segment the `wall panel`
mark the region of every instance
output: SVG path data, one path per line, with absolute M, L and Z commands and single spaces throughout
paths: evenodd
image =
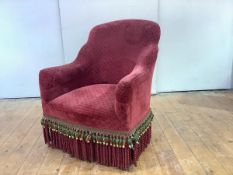
M 227 89 L 231 88 L 232 73 L 233 47 L 233 1 L 229 0 L 177 0 L 160 0 L 159 9 L 159 21 L 162 31 L 160 46 L 159 58 L 157 66 L 157 77 L 156 84 L 158 92 L 182 91 L 193 90 L 216 89 Z
M 7 98 L 30 97 L 39 96 L 38 73 L 41 68 L 60 64 L 64 63 L 60 29 L 58 1 L 54 0 L 1 0 L 0 3 L 0 98 Z

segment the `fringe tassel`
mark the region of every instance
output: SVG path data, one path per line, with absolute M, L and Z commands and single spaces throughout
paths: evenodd
M 142 153 L 149 143 L 151 138 L 151 126 L 149 125 L 139 137 L 137 143 L 134 141 L 125 144 L 120 141 L 125 139 L 118 137 L 110 138 L 110 137 L 106 139 L 112 139 L 113 143 L 108 144 L 107 142 L 96 139 L 90 140 L 84 140 L 81 138 L 77 138 L 70 136 L 64 134 L 53 129 L 49 128 L 48 124 L 45 123 L 43 126 L 43 131 L 44 139 L 45 143 L 49 145 L 50 147 L 60 149 L 79 159 L 88 161 L 93 162 L 95 161 L 103 165 L 111 166 L 126 170 L 129 169 L 130 165 L 134 164 L 135 165 L 141 153 Z M 132 144 L 133 149 L 130 148 L 129 143 Z M 123 144 L 124 146 L 120 145 Z

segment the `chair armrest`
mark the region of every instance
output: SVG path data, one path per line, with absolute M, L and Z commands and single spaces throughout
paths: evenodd
M 149 47 L 145 48 L 139 56 L 137 64 L 131 73 L 122 78 L 117 85 L 115 96 L 116 94 L 115 107 L 115 112 L 120 120 L 125 120 L 126 125 L 129 126 L 137 124 L 147 113 L 150 109 L 151 84 L 152 80 L 153 73 L 154 67 L 154 62 L 156 61 L 158 49 L 157 45 L 150 45 Z
M 120 81 L 117 86 L 116 90 L 115 111 L 117 115 L 120 120 L 125 120 L 126 126 L 127 127 L 129 127 L 140 121 L 143 116 L 149 111 L 150 107 L 151 84 L 151 75 L 150 70 L 146 70 L 146 69 L 140 66 L 134 69 L 131 73 L 122 79 Z
M 42 100 L 42 104 L 44 104 L 59 96 L 76 88 L 82 87 L 83 86 L 89 83 L 88 80 L 88 76 L 84 76 L 85 72 L 85 68 L 84 66 L 74 62 L 72 63 L 60 66 L 52 67 L 41 70 L 39 74 L 39 80 L 41 96 Z
M 116 100 L 121 103 L 129 103 L 132 99 L 132 95 L 134 88 L 135 88 L 141 84 L 146 80 L 145 78 L 146 70 L 144 70 L 142 66 L 136 66 L 133 71 L 129 74 L 120 80 L 118 84 L 117 83 L 116 94 Z

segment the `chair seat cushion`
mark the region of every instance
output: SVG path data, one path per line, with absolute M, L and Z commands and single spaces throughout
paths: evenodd
M 122 131 L 127 131 L 125 125 L 122 121 L 118 119 L 115 113 L 114 107 L 115 99 L 115 92 L 116 84 L 96 84 L 94 85 L 87 86 L 80 88 L 76 89 L 62 95 L 54 99 L 45 105 L 44 115 L 72 124 L 99 129 L 107 130 Z

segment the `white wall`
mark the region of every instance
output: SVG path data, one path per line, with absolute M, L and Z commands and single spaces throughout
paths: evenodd
M 42 68 L 64 63 L 62 50 L 60 30 L 59 13 L 57 1 L 55 0 L 1 0 L 0 3 L 0 98 L 30 97 L 39 96 L 38 77 L 38 71 Z
M 114 20 L 130 18 L 140 18 L 158 21 L 161 26 L 162 33 L 160 43 L 160 50 L 153 83 L 152 93 L 159 92 L 191 90 L 214 89 L 228 89 L 233 86 L 233 0 L 158 0 L 126 0 L 122 1 L 110 0 L 94 0 L 90 1 L 74 0 L 64 1 L 66 0 L 0 0 L 0 98 L 11 97 L 30 97 L 39 95 L 38 82 L 38 71 L 42 68 L 50 66 L 63 64 L 72 61 L 75 57 L 79 49 L 86 40 L 89 32 L 92 27 L 98 24 Z M 59 5 L 61 16 L 61 24 L 60 26 Z
M 162 31 L 160 46 L 159 58 L 157 66 L 157 77 L 156 84 L 158 92 L 177 91 L 212 89 L 227 89 L 231 88 L 232 75 L 233 47 L 233 0 L 172 0 L 161 0 L 159 6 L 159 21 Z

